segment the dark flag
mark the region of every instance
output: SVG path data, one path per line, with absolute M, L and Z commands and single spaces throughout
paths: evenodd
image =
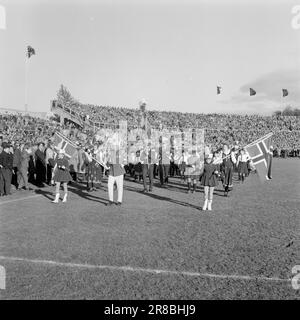
M 219 86 L 217 86 L 217 94 L 220 94 L 221 93 L 221 89 L 223 89 Z
M 286 89 L 282 89 L 283 97 L 289 96 L 288 95 L 288 90 Z
M 29 58 L 33 55 L 35 55 L 35 49 L 30 46 L 27 46 L 27 57 Z
M 250 96 L 256 95 L 256 91 L 254 89 L 250 88 Z

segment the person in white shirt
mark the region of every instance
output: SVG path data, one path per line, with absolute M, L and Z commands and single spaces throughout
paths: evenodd
M 180 172 L 181 180 L 184 180 L 184 182 L 186 178 L 185 176 L 186 166 L 189 155 L 187 151 L 183 150 L 182 153 L 182 154 L 178 160 L 179 168 Z

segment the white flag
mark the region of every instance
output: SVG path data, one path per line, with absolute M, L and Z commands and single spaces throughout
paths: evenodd
M 1 29 L 5 30 L 6 28 L 6 16 L 5 7 L 1 5 L 0 6 L 0 29 Z

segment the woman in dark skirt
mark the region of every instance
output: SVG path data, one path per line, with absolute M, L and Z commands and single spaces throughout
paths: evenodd
M 54 180 L 56 187 L 56 194 L 55 199 L 51 202 L 56 203 L 58 203 L 60 195 L 60 187 L 61 183 L 63 184 L 64 192 L 63 202 L 67 202 L 67 195 L 68 191 L 67 186 L 68 182 L 72 180 L 72 178 L 69 171 L 69 164 L 68 159 L 67 159 L 63 150 L 59 150 L 58 154 L 53 171 L 53 176 L 52 180 Z
M 204 196 L 205 196 L 203 208 L 202 209 L 204 210 L 209 209 L 207 210 L 212 210 L 212 205 L 214 188 L 216 187 L 218 183 L 217 176 L 218 172 L 217 167 L 217 165 L 212 162 L 213 156 L 212 154 L 207 154 L 205 160 L 204 169 L 200 179 L 202 187 L 203 185 L 204 187 Z
M 242 149 L 238 157 L 237 162 L 238 171 L 239 179 L 240 180 L 241 180 L 243 184 L 244 181 L 246 176 L 248 176 L 248 161 L 250 160 L 250 156 L 248 154 L 244 149 Z
M 228 196 L 228 192 L 232 190 L 233 186 L 232 181 L 234 169 L 234 165 L 236 164 L 236 160 L 235 155 L 229 148 L 228 145 L 225 144 L 223 147 L 221 170 L 222 171 L 224 176 L 223 183 L 224 191 L 224 195 Z

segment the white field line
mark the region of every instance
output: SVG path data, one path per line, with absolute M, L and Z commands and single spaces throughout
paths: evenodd
M 156 274 L 177 275 L 193 277 L 199 277 L 221 279 L 245 280 L 250 281 L 258 281 L 281 282 L 288 282 L 292 279 L 286 279 L 275 277 L 254 276 L 233 274 L 231 275 L 223 274 L 203 273 L 183 271 L 167 270 L 154 269 L 125 266 L 96 265 L 89 264 L 73 263 L 67 263 L 48 260 L 32 259 L 4 256 L 0 256 L 0 260 L 8 261 L 32 263 L 33 264 L 39 264 L 73 268 L 86 269 L 103 270 L 124 271 Z
M 26 197 L 22 197 L 22 198 L 15 199 L 4 201 L 0 201 L 0 205 L 8 204 L 11 203 L 24 200 L 35 198 L 43 196 L 39 194 L 38 195 L 34 195 Z

